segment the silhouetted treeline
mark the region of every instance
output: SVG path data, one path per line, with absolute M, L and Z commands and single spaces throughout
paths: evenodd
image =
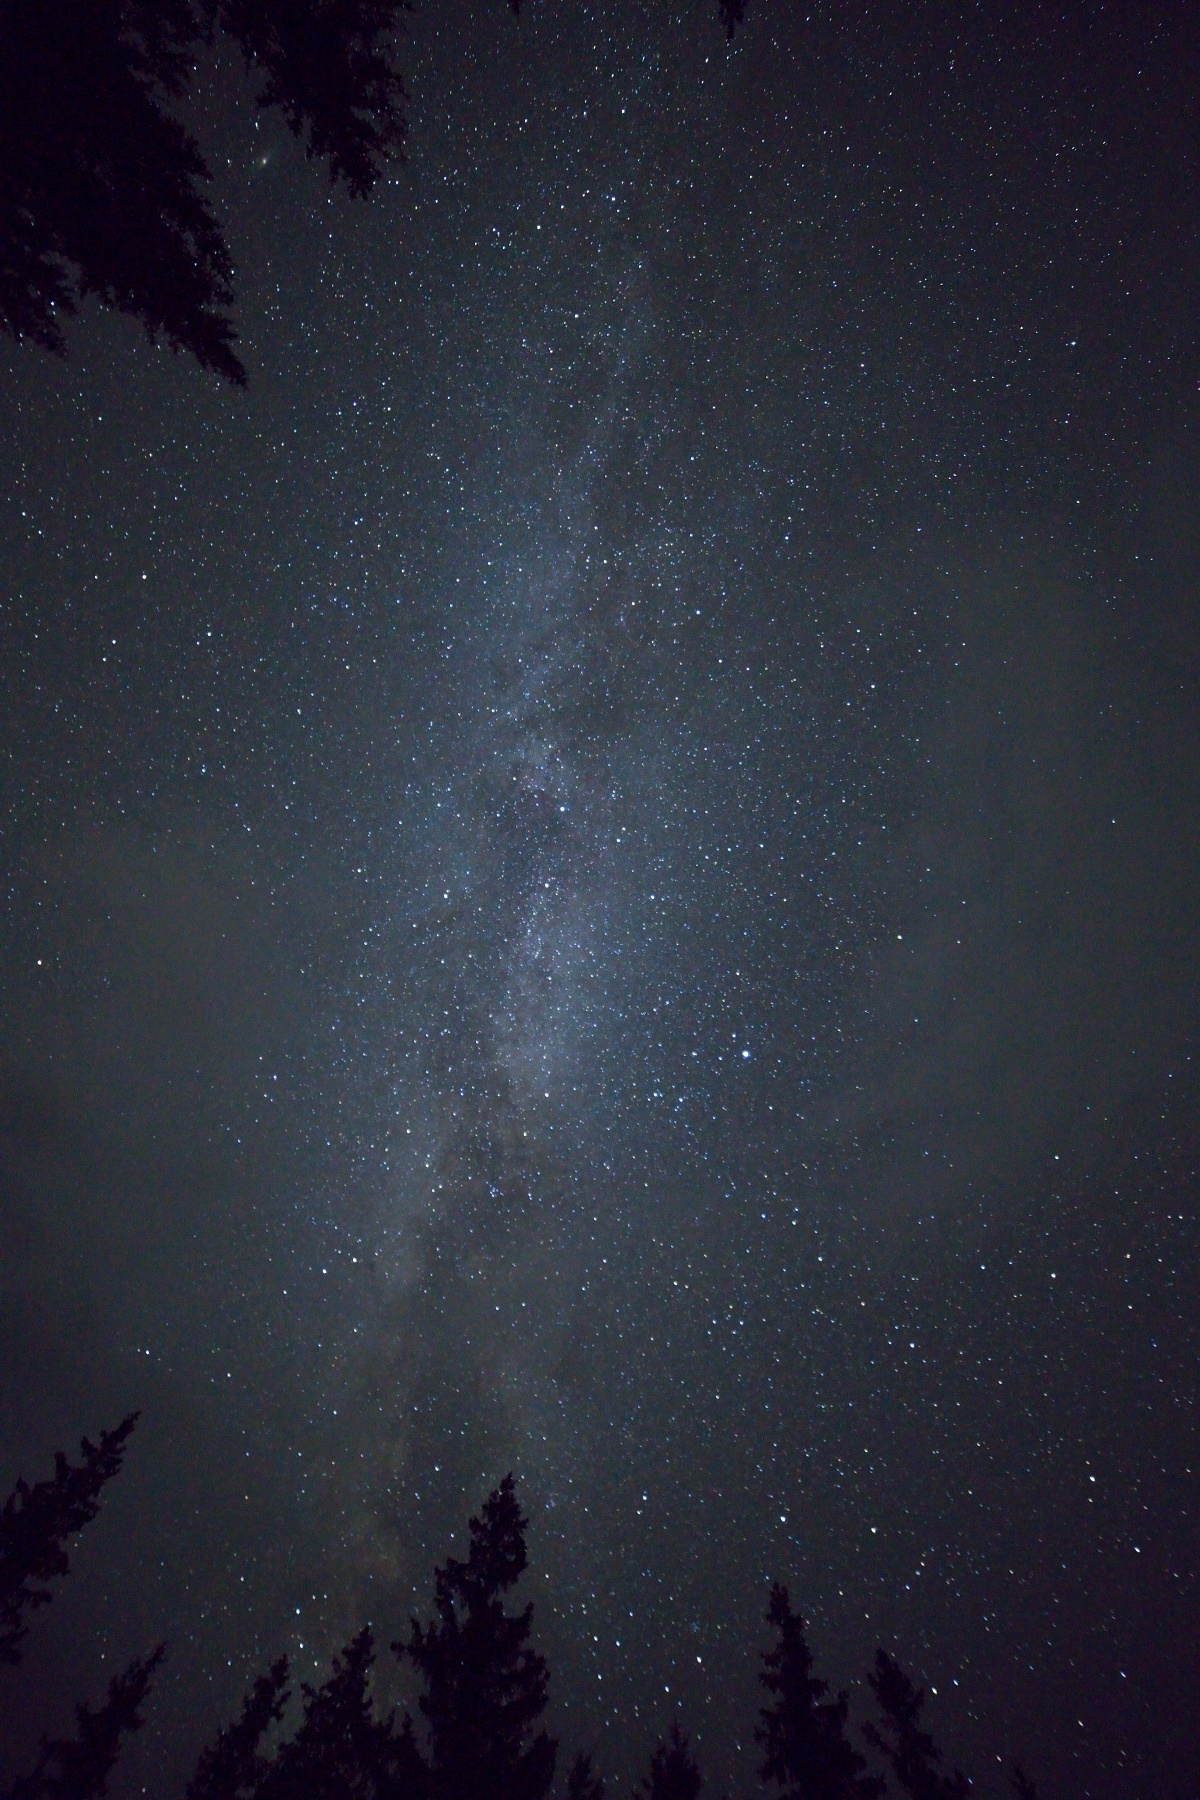
M 201 54 L 219 31 L 235 43 L 254 82 L 253 106 L 278 109 L 305 147 L 354 198 L 367 196 L 389 160 L 400 158 L 407 128 L 397 46 L 409 0 L 0 0 L 0 329 L 56 353 L 64 351 L 63 322 L 88 295 L 139 320 L 150 338 L 193 354 L 204 367 L 242 386 L 247 374 L 235 350 L 233 266 L 223 230 L 204 193 L 210 175 L 198 142 L 171 108 L 189 89 Z M 745 0 L 717 0 L 729 37 L 742 18 Z
M 294 1697 L 286 1656 L 256 1679 L 237 1716 L 201 1754 L 185 1800 L 548 1800 L 555 1785 L 559 1746 L 542 1725 L 549 1689 L 549 1668 L 533 1642 L 533 1604 L 509 1610 L 508 1597 L 527 1567 L 524 1518 L 509 1474 L 469 1524 L 469 1554 L 435 1569 L 433 1618 L 415 1619 L 390 1651 L 412 1670 L 418 1682 L 417 1717 L 378 1712 L 371 1676 L 377 1650 L 368 1625 L 349 1641 L 319 1688 L 303 1682 Z M 804 1623 L 783 1585 L 775 1584 L 765 1618 L 774 1635 L 762 1655 L 758 1777 L 767 1800 L 877 1800 L 888 1791 L 917 1800 L 966 1800 L 971 1783 L 959 1770 L 943 1772 L 941 1752 L 921 1722 L 924 1694 L 882 1647 L 867 1679 L 880 1715 L 863 1726 L 861 1736 L 883 1764 L 873 1772 L 849 1730 L 849 1701 L 815 1674 Z M 19 1663 L 29 1614 L 50 1602 L 46 1582 L 68 1572 L 67 1542 L 96 1516 L 102 1488 L 118 1472 L 136 1413 L 93 1446 L 85 1438 L 78 1466 L 57 1455 L 54 1476 L 31 1487 L 21 1480 L 0 1516 L 0 1663 Z M 142 1724 L 141 1710 L 164 1652 L 162 1645 L 114 1678 L 100 1707 L 78 1706 L 75 1738 L 43 1740 L 36 1766 L 0 1794 L 0 1800 L 100 1800 L 125 1738 Z M 651 1753 L 648 1770 L 629 1800 L 699 1800 L 704 1779 L 688 1738 L 676 1720 Z M 562 1785 L 567 1800 L 605 1800 L 605 1783 L 586 1752 L 578 1752 Z M 1010 1776 L 1017 1800 L 1038 1800 L 1032 1782 L 1016 1767 Z
M 0 1665 L 19 1665 L 28 1631 L 27 1615 L 49 1604 L 53 1596 L 46 1583 L 69 1572 L 68 1542 L 96 1517 L 103 1488 L 119 1470 L 138 1415 L 133 1413 L 111 1432 L 102 1432 L 98 1446 L 82 1439 L 80 1464 L 72 1465 L 61 1452 L 56 1454 L 54 1475 L 31 1486 L 21 1478 L 0 1515 Z M 166 1649 L 161 1645 L 110 1681 L 107 1697 L 97 1708 L 81 1702 L 76 1708 L 76 1736 L 67 1740 L 42 1737 L 39 1757 L 33 1769 L 6 1789 L 7 1800 L 87 1800 L 103 1795 L 125 1739 L 143 1724 L 141 1709 Z M 0 1719 L 8 1717 L 0 1696 Z
M 354 197 L 368 194 L 389 158 L 400 153 L 405 131 L 402 88 L 394 48 L 406 0 L 0 0 L 0 325 L 12 335 L 61 354 L 64 321 L 88 295 L 139 320 L 147 332 L 241 386 L 247 374 L 234 349 L 232 262 L 223 231 L 203 191 L 210 176 L 198 143 L 171 108 L 191 85 L 200 54 L 218 30 L 234 40 L 255 82 L 255 106 L 280 108 L 291 130 Z

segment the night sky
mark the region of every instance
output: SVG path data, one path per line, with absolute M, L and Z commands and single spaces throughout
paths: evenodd
M 1181 1800 L 1200 1789 L 1199 1675 L 1200 787 L 1200 19 L 1192 5 L 813 5 L 756 0 L 730 48 L 713 5 L 419 4 L 403 52 L 411 125 L 407 162 L 365 205 L 340 198 L 271 116 L 256 124 L 234 56 L 205 65 L 192 104 L 237 264 L 245 395 L 88 309 L 63 361 L 5 344 L 1 504 L 0 1476 L 47 1474 L 52 1453 L 142 1407 L 129 1458 L 16 1680 L 32 1734 L 162 1636 L 171 1655 L 115 1793 L 178 1793 L 201 1745 L 281 1649 L 310 1680 L 365 1618 L 385 1644 L 430 1604 L 432 1568 L 509 1467 L 530 1515 L 531 1594 L 565 1753 L 587 1744 L 620 1797 L 675 1716 L 694 1734 L 711 1800 L 753 1787 L 755 1678 L 770 1578 L 790 1582 L 822 1673 L 853 1691 L 882 1641 L 928 1686 L 931 1726 L 988 1797 L 1015 1755 L 1049 1796 Z

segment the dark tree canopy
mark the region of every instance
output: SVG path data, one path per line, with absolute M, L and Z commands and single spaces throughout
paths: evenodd
M 199 145 L 168 108 L 187 91 L 202 51 L 220 31 L 239 46 L 253 85 L 257 109 L 278 108 L 310 158 L 326 162 L 331 179 L 359 199 L 368 195 L 389 160 L 403 157 L 406 98 L 395 56 L 408 0 L 0 0 L 0 330 L 59 355 L 65 351 L 64 323 L 89 296 L 140 321 L 150 339 L 193 354 L 203 367 L 243 387 L 248 377 L 235 349 L 233 267 L 223 230 L 205 195 L 210 173 Z M 729 39 L 744 17 L 745 0 L 717 0 Z
M 317 1689 L 302 1682 L 303 1705 L 300 1723 L 294 1735 L 280 1744 L 271 1758 L 262 1754 L 264 1736 L 280 1720 L 290 1697 L 288 1659 L 280 1658 L 247 1695 L 240 1715 L 202 1754 L 186 1792 L 186 1800 L 420 1800 L 427 1790 L 426 1773 L 407 1725 L 397 1734 L 392 1716 L 382 1720 L 376 1713 L 369 1675 L 375 1659 L 372 1632 L 365 1626 L 334 1660 L 330 1678 Z
M 269 1771 L 269 1761 L 261 1752 L 262 1740 L 272 1725 L 279 1721 L 290 1696 L 288 1658 L 280 1657 L 265 1675 L 259 1676 L 245 1699 L 240 1717 L 218 1735 L 213 1744 L 204 1750 L 186 1792 L 186 1800 L 245 1800 L 258 1792 Z
M 690 1750 L 688 1737 L 682 1733 L 679 1724 L 674 1722 L 668 1739 L 659 1742 L 652 1757 L 650 1768 L 639 1789 L 634 1791 L 634 1800 L 684 1800 L 697 1800 L 702 1786 L 702 1779 L 697 1763 Z
M 510 1473 L 469 1523 L 470 1552 L 435 1570 L 435 1617 L 426 1625 L 413 1618 L 409 1638 L 391 1647 L 422 1679 L 418 1706 L 426 1729 L 420 1740 L 410 1716 L 378 1715 L 373 1691 L 374 1639 L 366 1625 L 333 1660 L 330 1676 L 319 1688 L 302 1682 L 299 1724 L 282 1742 L 276 1732 L 291 1698 L 288 1660 L 283 1656 L 256 1680 L 237 1717 L 201 1754 L 185 1800 L 547 1800 L 555 1775 L 558 1743 L 539 1727 L 549 1694 L 547 1662 L 531 1645 L 533 1605 L 508 1613 L 504 1600 L 527 1568 L 526 1527 Z M 887 1787 L 846 1738 L 848 1699 L 815 1676 L 802 1616 L 792 1610 L 786 1587 L 774 1585 L 767 1617 L 776 1634 L 759 1676 L 771 1702 L 760 1710 L 761 1780 L 781 1800 L 877 1800 Z M 54 1476 L 32 1486 L 20 1480 L 0 1515 L 0 1667 L 20 1662 L 26 1613 L 49 1603 L 46 1583 L 70 1568 L 64 1542 L 96 1517 L 101 1491 L 120 1467 L 136 1412 L 93 1445 L 85 1437 L 78 1466 L 57 1454 Z M 165 1652 L 162 1645 L 112 1679 L 101 1706 L 77 1705 L 75 1737 L 42 1740 L 35 1768 L 0 1791 L 0 1800 L 103 1800 L 124 1740 L 144 1723 L 141 1711 Z M 940 1773 L 941 1752 L 919 1721 L 925 1697 L 895 1660 L 881 1648 L 868 1679 L 882 1719 L 863 1728 L 908 1800 L 967 1800 L 970 1784 L 962 1772 Z M 657 1746 L 633 1800 L 699 1800 L 703 1778 L 678 1721 Z M 604 1800 L 604 1784 L 582 1751 L 567 1774 L 566 1800 Z M 1037 1800 L 1036 1789 L 1018 1765 L 1009 1776 L 1017 1800 Z
M 411 1794 L 411 1789 L 396 1782 L 397 1743 L 391 1721 L 377 1719 L 368 1683 L 374 1656 L 372 1633 L 365 1626 L 334 1661 L 331 1676 L 319 1689 L 303 1684 L 304 1704 L 301 1724 L 293 1739 L 282 1745 L 259 1790 L 261 1800 L 385 1800 L 394 1793 Z
M 525 1525 L 511 1474 L 491 1493 L 480 1517 L 470 1520 L 471 1545 L 466 1562 L 451 1558 L 435 1572 L 435 1618 L 425 1627 L 414 1618 L 408 1642 L 393 1647 L 416 1667 L 426 1688 L 419 1702 L 429 1733 L 429 1781 L 432 1800 L 543 1800 L 553 1782 L 558 1744 L 536 1727 L 547 1704 L 548 1672 L 544 1658 L 530 1647 L 533 1604 L 514 1614 L 505 1613 L 503 1597 L 526 1569 Z
M 470 1521 L 471 1545 L 466 1562 L 453 1559 L 435 1572 L 435 1618 L 426 1627 L 413 1619 L 409 1641 L 392 1646 L 422 1677 L 420 1708 L 428 1729 L 428 1746 L 419 1744 L 409 1716 L 397 1728 L 394 1716 L 377 1717 L 369 1678 L 375 1653 L 371 1631 L 365 1627 L 334 1660 L 331 1677 L 318 1689 L 304 1684 L 300 1727 L 267 1758 L 261 1749 L 265 1736 L 282 1715 L 289 1697 L 287 1660 L 281 1657 L 246 1696 L 240 1716 L 203 1752 L 187 1791 L 187 1800 L 544 1800 L 554 1778 L 557 1744 L 536 1727 L 546 1704 L 548 1678 L 545 1660 L 529 1646 L 533 1607 L 507 1614 L 502 1599 L 526 1568 L 525 1527 L 510 1475 L 490 1496 L 479 1518 Z M 571 1800 L 603 1800 L 585 1757 L 572 1777 Z
M 102 1432 L 96 1446 L 85 1437 L 81 1443 L 81 1462 L 73 1466 L 61 1451 L 56 1454 L 54 1475 L 31 1486 L 20 1478 L 0 1515 L 0 1664 L 17 1664 L 21 1659 L 23 1642 L 29 1631 L 25 1615 L 50 1603 L 52 1596 L 45 1583 L 66 1574 L 70 1564 L 65 1544 L 97 1516 L 101 1491 L 120 1469 L 127 1442 L 139 1417 L 135 1411 L 113 1430 Z
M 25 1615 L 48 1604 L 52 1596 L 45 1583 L 69 1572 L 66 1542 L 97 1517 L 102 1490 L 121 1467 L 125 1448 L 139 1416 L 135 1411 L 113 1430 L 101 1433 L 98 1445 L 82 1439 L 80 1464 L 71 1464 L 62 1452 L 56 1453 L 54 1475 L 31 1486 L 20 1478 L 0 1515 L 0 1666 L 19 1664 L 28 1630 Z M 43 1735 L 37 1765 L 0 1794 L 0 1800 L 101 1800 L 125 1739 L 143 1725 L 141 1709 L 166 1650 L 161 1644 L 149 1656 L 136 1660 L 110 1681 L 106 1700 L 96 1708 L 84 1703 L 76 1706 L 76 1736 L 54 1740 Z
M 885 1788 L 881 1779 L 863 1774 L 867 1763 L 845 1736 L 849 1700 L 844 1692 L 827 1701 L 828 1684 L 812 1674 L 812 1660 L 801 1615 L 792 1611 L 787 1587 L 775 1584 L 766 1619 L 778 1632 L 774 1646 L 764 1653 L 760 1681 L 773 1700 L 760 1713 L 761 1723 L 755 1734 L 764 1751 L 760 1780 L 777 1786 L 784 1800 L 874 1800 Z
M 404 94 L 394 58 L 403 0 L 0 0 L 0 327 L 58 354 L 64 350 L 63 322 L 88 295 L 141 321 L 151 339 L 194 354 L 203 366 L 243 386 L 246 373 L 234 350 L 232 264 L 222 231 L 202 189 L 210 176 L 198 144 L 163 104 L 184 93 L 203 45 L 220 29 L 238 43 L 254 81 L 257 107 L 278 106 L 311 157 L 327 161 L 331 178 L 356 196 L 367 195 L 389 157 L 400 154 L 405 131 Z
M 876 1652 L 875 1666 L 868 1679 L 883 1718 L 883 1731 L 870 1722 L 863 1729 L 868 1740 L 882 1753 L 902 1790 L 914 1800 L 965 1800 L 971 1784 L 960 1771 L 942 1775 L 938 1770 L 942 1755 L 931 1735 L 919 1726 L 924 1700 L 923 1690 L 917 1689 L 899 1664 L 882 1648 Z
M 567 1800 L 604 1800 L 605 1790 L 603 1779 L 594 1771 L 591 1758 L 587 1753 L 579 1751 L 569 1771 L 567 1787 Z
M 146 1658 L 135 1660 L 124 1672 L 111 1679 L 106 1700 L 96 1709 L 83 1702 L 76 1706 L 77 1733 L 73 1739 L 42 1739 L 40 1758 L 32 1771 L 12 1784 L 3 1800 L 99 1800 L 107 1791 L 108 1782 L 126 1737 L 139 1730 L 144 1721 L 141 1712 L 155 1673 L 166 1651 L 162 1644 Z

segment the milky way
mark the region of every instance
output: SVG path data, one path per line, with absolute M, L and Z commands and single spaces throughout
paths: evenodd
M 1196 1786 L 1180 1645 L 1195 1638 L 1196 417 L 1195 20 L 1073 30 L 1017 10 L 961 19 L 818 8 L 802 26 L 756 4 L 731 50 L 713 14 L 412 16 L 410 163 L 364 208 L 330 198 L 278 127 L 245 119 L 232 66 L 206 72 L 197 101 L 237 255 L 249 396 L 231 396 L 98 314 L 80 322 L 63 365 L 10 346 L 3 615 L 5 894 L 1 1079 L 5 1475 L 142 1406 L 129 1464 L 21 1678 L 30 1728 L 161 1636 L 172 1652 L 122 1794 L 188 1760 L 281 1648 L 310 1679 L 365 1617 L 394 1638 L 487 1490 L 511 1467 L 531 1516 L 529 1588 L 553 1672 L 553 1727 L 623 1785 L 676 1715 L 695 1736 L 712 1794 L 748 1789 L 766 1584 L 784 1577 L 809 1614 L 819 1668 L 853 1688 L 883 1640 L 929 1685 L 933 1726 L 987 1794 L 1016 1754 L 1051 1794 L 1182 1797 Z

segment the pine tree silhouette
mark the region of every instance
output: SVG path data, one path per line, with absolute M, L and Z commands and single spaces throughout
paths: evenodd
M 603 1780 L 598 1774 L 594 1773 L 590 1756 L 582 1751 L 576 1755 L 568 1776 L 567 1793 L 568 1800 L 604 1800 L 605 1789 Z
M 224 234 L 202 191 L 210 176 L 198 144 L 169 109 L 189 88 L 200 55 L 217 28 L 234 40 L 257 83 L 257 108 L 278 107 L 310 157 L 326 160 L 332 179 L 358 198 L 367 193 L 404 138 L 403 92 L 393 52 L 405 0 L 4 0 L 0 17 L 0 329 L 60 354 L 64 347 L 62 323 L 88 295 L 139 320 L 151 338 L 192 353 L 203 366 L 243 386 L 247 375 L 234 350 L 232 264 Z
M 65 1544 L 97 1516 L 101 1491 L 120 1469 L 127 1443 L 140 1415 L 134 1411 L 113 1430 L 101 1433 L 98 1446 L 82 1439 L 80 1464 L 72 1466 L 62 1452 L 55 1453 L 55 1475 L 30 1487 L 24 1479 L 19 1479 L 0 1516 L 0 1664 L 16 1665 L 21 1660 L 23 1642 L 29 1631 L 25 1615 L 50 1603 L 52 1595 L 43 1584 L 68 1573 L 70 1564 Z
M 166 1651 L 161 1644 L 150 1656 L 134 1661 L 123 1673 L 111 1678 L 106 1702 L 94 1709 L 85 1703 L 76 1706 L 77 1734 L 74 1739 L 42 1739 L 40 1759 L 30 1774 L 17 1779 L 7 1791 L 4 1800 L 101 1800 L 125 1738 L 138 1730 L 143 1722 L 140 1710 L 150 1688 L 152 1678 Z
M 319 1689 L 303 1683 L 304 1705 L 302 1721 L 294 1737 L 281 1747 L 259 1791 L 263 1800 L 382 1800 L 392 1792 L 396 1748 L 391 1720 L 381 1721 L 376 1716 L 368 1682 L 375 1656 L 370 1628 L 365 1626 L 334 1661 L 331 1676 Z
M 702 1786 L 702 1778 L 696 1761 L 690 1752 L 689 1739 L 674 1722 L 668 1739 L 660 1741 L 652 1757 L 649 1772 L 634 1793 L 635 1800 L 697 1800 Z
M 392 1645 L 397 1654 L 411 1661 L 425 1682 L 419 1705 L 429 1731 L 429 1793 L 432 1800 L 543 1800 L 553 1782 L 558 1744 L 543 1731 L 531 1736 L 547 1704 L 548 1674 L 544 1657 L 529 1647 L 533 1610 L 531 1603 L 515 1616 L 504 1612 L 503 1597 L 522 1575 L 527 1563 L 524 1535 L 527 1523 L 516 1501 L 511 1473 L 489 1497 L 480 1517 L 470 1520 L 471 1545 L 466 1562 L 452 1558 L 435 1572 L 435 1619 L 423 1627 L 414 1617 L 408 1642 Z
M 972 1785 L 958 1769 L 949 1775 L 937 1772 L 942 1754 L 931 1735 L 920 1727 L 920 1715 L 924 1702 L 924 1690 L 917 1689 L 898 1663 L 881 1648 L 876 1653 L 875 1669 L 867 1676 L 883 1716 L 884 1726 L 882 1733 L 871 1721 L 864 1726 L 864 1736 L 883 1754 L 901 1788 L 914 1800 L 964 1800 Z
M 81 1464 L 72 1465 L 61 1451 L 55 1454 L 55 1475 L 32 1486 L 20 1478 L 0 1515 L 0 1666 L 19 1664 L 29 1629 L 25 1615 L 49 1604 L 52 1596 L 45 1583 L 68 1573 L 70 1562 L 65 1544 L 96 1517 L 103 1488 L 121 1468 L 126 1445 L 139 1416 L 135 1411 L 111 1432 L 102 1432 L 97 1445 L 81 1440 Z M 42 1738 L 38 1762 L 30 1773 L 13 1781 L 0 1800 L 100 1800 L 126 1737 L 141 1728 L 141 1709 L 166 1649 L 160 1644 L 149 1656 L 136 1660 L 110 1681 L 107 1697 L 99 1707 L 76 1705 L 77 1736 L 67 1739 Z
M 764 1653 L 760 1682 L 774 1700 L 761 1710 L 756 1738 L 765 1751 L 759 1778 L 778 1787 L 783 1800 L 876 1800 L 886 1786 L 880 1778 L 864 1774 L 866 1762 L 845 1736 L 848 1702 L 845 1691 L 827 1701 L 828 1684 L 814 1676 L 802 1616 L 792 1611 L 787 1588 L 777 1583 L 773 1588 L 767 1618 L 778 1634 L 775 1645 Z
M 1038 1793 L 1035 1785 L 1019 1764 L 1014 1764 L 1010 1772 L 1010 1783 L 1017 1800 L 1038 1800 Z
M 367 196 L 390 159 L 400 158 L 406 133 L 405 97 L 395 51 L 408 0 L 0 0 L 0 330 L 60 355 L 66 346 L 62 326 L 88 295 L 139 320 L 150 338 L 194 355 L 202 366 L 243 387 L 247 373 L 234 348 L 232 262 L 224 233 L 204 194 L 210 175 L 199 145 L 171 110 L 190 86 L 201 55 L 219 30 L 235 42 L 256 85 L 255 107 L 278 108 L 310 158 L 326 162 L 331 179 L 357 198 Z M 731 38 L 744 11 L 744 0 L 719 0 L 722 19 Z
M 203 1752 L 186 1791 L 187 1800 L 423 1800 L 429 1780 L 412 1736 L 409 1720 L 397 1734 L 392 1717 L 378 1718 L 369 1684 L 375 1649 L 370 1628 L 364 1628 L 333 1660 L 331 1677 L 318 1688 L 302 1682 L 304 1701 L 300 1725 L 292 1738 L 281 1744 L 273 1757 L 263 1756 L 260 1747 L 266 1733 L 282 1716 L 289 1697 L 287 1658 L 280 1658 L 266 1675 L 258 1678 L 244 1702 L 240 1717 Z
M 288 1686 L 289 1668 L 287 1657 L 280 1657 L 266 1674 L 257 1678 L 250 1693 L 246 1696 L 240 1717 L 220 1733 L 214 1743 L 203 1751 L 186 1792 L 186 1800 L 245 1800 L 258 1793 L 269 1771 L 269 1762 L 260 1752 L 261 1741 L 269 1728 L 281 1718 L 291 1691 Z

